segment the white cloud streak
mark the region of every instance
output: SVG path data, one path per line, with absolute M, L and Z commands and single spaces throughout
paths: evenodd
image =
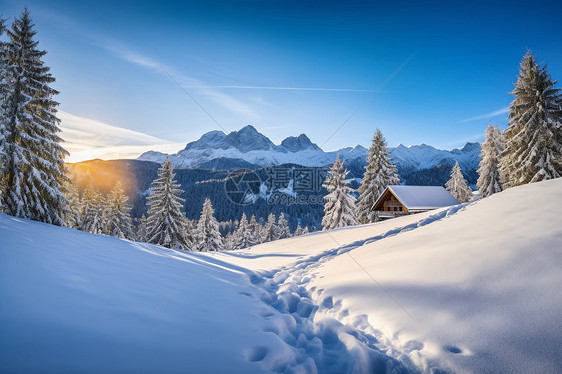
M 184 143 L 176 143 L 136 131 L 122 128 L 91 119 L 74 115 L 60 110 L 57 115 L 61 120 L 62 137 L 65 141 L 64 146 L 70 154 L 66 162 L 77 162 L 97 158 L 106 160 L 110 159 L 135 158 L 144 152 L 154 150 L 166 153 L 174 153 L 183 147 Z
M 461 123 L 479 120 L 487 119 L 495 117 L 499 115 L 504 114 L 509 112 L 509 107 L 505 107 L 495 111 L 484 114 L 466 119 L 465 119 L 459 122 Z
M 248 104 L 232 96 L 219 91 L 216 87 L 206 85 L 201 81 L 191 77 L 186 76 L 175 69 L 171 67 L 156 61 L 152 56 L 147 56 L 134 51 L 118 42 L 112 41 L 113 42 L 105 41 L 97 44 L 119 58 L 123 60 L 144 68 L 147 68 L 161 74 L 168 75 L 168 73 L 173 76 L 175 80 L 179 81 L 184 89 L 189 88 L 195 89 L 199 95 L 204 97 L 227 110 L 231 112 L 237 113 L 245 117 L 249 120 L 255 120 L 259 117 L 257 112 Z
M 187 88 L 206 88 L 237 89 L 245 89 L 268 90 L 283 90 L 306 91 L 321 91 L 344 92 L 371 92 L 374 90 L 360 89 L 338 88 L 307 87 L 289 87 L 267 86 L 255 86 L 233 85 L 218 85 L 214 86 L 184 86 Z

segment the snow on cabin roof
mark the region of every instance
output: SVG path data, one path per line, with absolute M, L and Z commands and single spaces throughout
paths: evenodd
M 459 202 L 444 188 L 440 186 L 418 186 L 392 185 L 387 187 L 408 210 L 426 210 L 439 208 L 459 204 Z M 384 192 L 374 205 L 376 206 L 379 201 L 385 195 Z

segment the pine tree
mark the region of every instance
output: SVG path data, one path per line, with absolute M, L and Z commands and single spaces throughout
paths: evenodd
M 375 221 L 375 215 L 372 208 L 379 196 L 383 193 L 387 186 L 399 184 L 400 181 L 396 167 L 390 160 L 388 154 L 387 143 L 381 131 L 377 129 L 372 141 L 366 161 L 364 177 L 359 188 L 359 196 L 357 200 L 357 220 L 361 223 L 369 223 Z
M 7 115 L 8 111 L 7 104 L 7 98 L 9 91 L 7 63 L 6 44 L 3 40 L 4 34 L 6 30 L 5 25 L 5 20 L 0 18 L 0 212 L 5 210 L 3 195 L 5 187 L 3 185 L 3 175 L 5 175 L 6 162 L 5 143 L 5 139 L 7 128 Z
M 275 232 L 275 235 L 276 239 L 282 239 L 286 238 L 291 237 L 291 234 L 287 219 L 285 217 L 284 213 L 280 213 L 279 217 L 278 218 L 277 223 L 274 228 Z
M 460 167 L 458 161 L 457 161 L 451 171 L 451 176 L 449 180 L 446 184 L 446 189 L 450 192 L 452 196 L 460 202 L 463 203 L 470 201 L 472 198 L 472 191 L 468 185 L 463 175 Z
M 91 183 L 83 192 L 81 204 L 81 221 L 80 230 L 96 234 L 102 234 L 106 231 L 104 229 L 105 203 L 104 205 L 105 200 L 101 194 L 95 188 Z
M 107 205 L 105 219 L 105 233 L 108 235 L 124 239 L 129 239 L 132 235 L 132 220 L 130 214 L 131 207 L 127 204 L 128 198 L 124 193 L 121 183 L 118 181 L 109 195 L 107 199 Z
M 219 230 L 219 224 L 214 215 L 214 211 L 210 199 L 206 198 L 204 202 L 197 226 L 193 234 L 194 240 L 194 247 L 200 251 L 217 251 L 223 249 L 223 240 Z
M 514 90 L 510 93 L 516 97 L 510 105 L 509 122 L 504 134 L 506 141 L 506 147 L 501 156 L 500 167 L 500 174 L 504 188 L 555 178 L 562 176 L 562 98 L 559 88 L 555 88 L 556 81 L 553 81 L 545 66 L 539 66 L 534 56 L 528 51 L 521 62 L 519 75 Z
M 353 190 L 348 185 L 349 182 L 345 179 L 348 173 L 345 169 L 343 163 L 338 157 L 328 172 L 328 176 L 323 185 L 327 189 L 328 193 L 324 198 L 325 202 L 324 211 L 324 216 L 322 220 L 323 231 L 339 227 L 352 226 L 357 224 L 354 211 L 356 198 L 352 195 Z
M 304 228 L 300 226 L 300 224 L 299 223 L 294 233 L 294 236 L 300 236 L 305 234 L 309 232 L 308 227 L 305 226 Z
M 51 98 L 59 92 L 48 86 L 56 80 L 50 74 L 50 68 L 44 65 L 42 58 L 47 52 L 37 49 L 38 42 L 33 40 L 36 32 L 26 8 L 20 17 L 13 22 L 12 29 L 8 31 L 9 42 L 6 47 L 6 56 L 8 63 L 7 72 L 9 91 L 4 99 L 6 105 L 4 137 L 4 167 L 0 176 L 5 205 L 4 210 L 12 215 L 58 225 L 63 225 L 63 216 L 67 203 L 64 184 L 68 182 L 66 167 L 63 160 L 68 153 L 60 144 L 63 140 L 57 135 L 60 131 L 59 124 L 60 120 L 56 117 L 56 107 L 58 103 Z
M 175 181 L 175 176 L 171 162 L 167 158 L 158 171 L 158 176 L 150 188 L 148 200 L 149 208 L 147 222 L 147 242 L 160 245 L 165 247 L 177 249 L 189 250 L 192 243 L 189 239 L 191 235 L 190 228 L 186 217 L 182 212 L 182 206 L 185 200 L 181 196 L 183 192 Z
M 136 233 L 135 238 L 136 241 L 142 242 L 146 242 L 147 240 L 147 229 L 148 231 L 147 224 L 147 219 L 145 214 L 144 213 L 138 221 Z
M 258 222 L 257 221 L 255 215 L 252 215 L 250 220 L 249 223 L 250 236 L 252 240 L 253 244 L 250 245 L 255 245 L 259 244 L 263 242 L 263 229 L 262 225 Z
M 261 242 L 267 242 L 277 240 L 278 238 L 276 235 L 276 229 L 275 231 L 276 223 L 276 216 L 272 213 L 270 213 L 265 224 L 263 231 L 263 241 Z
M 224 245 L 224 249 L 227 250 L 232 250 L 236 249 L 236 242 L 235 238 L 234 233 L 230 233 L 225 236 Z
M 72 182 L 68 184 L 67 191 L 68 208 L 64 215 L 64 224 L 66 227 L 78 229 L 81 227 L 81 213 L 82 205 L 77 187 Z
M 252 236 L 248 221 L 245 213 L 242 213 L 242 217 L 241 217 L 239 225 L 235 232 L 234 231 L 233 236 L 234 244 L 233 249 L 240 249 L 247 248 L 253 245 L 255 239 Z
M 499 158 L 504 149 L 504 142 L 502 133 L 497 126 L 494 126 L 490 123 L 487 128 L 485 138 L 480 155 L 481 160 L 479 166 L 478 172 L 479 176 L 477 183 L 478 188 L 482 197 L 487 197 L 502 190 L 499 171 Z

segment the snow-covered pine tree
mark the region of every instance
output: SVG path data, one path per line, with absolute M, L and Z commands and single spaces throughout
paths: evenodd
M 190 228 L 186 217 L 182 211 L 182 207 L 185 200 L 181 196 L 183 192 L 175 181 L 175 174 L 171 163 L 167 157 L 166 160 L 158 170 L 158 175 L 149 190 L 148 202 L 149 206 L 147 222 L 147 242 L 164 246 L 170 248 L 186 250 L 190 250 L 192 244 L 189 239 L 191 235 Z
M 5 20 L 0 18 L 0 212 L 4 211 L 3 194 L 4 189 L 3 182 L 4 169 L 6 166 L 5 139 L 7 124 L 7 97 L 9 89 L 7 71 L 7 67 L 6 44 L 3 40 L 6 29 L 5 26 Z
M 277 240 L 275 226 L 276 228 L 276 216 L 272 213 L 270 213 L 264 226 L 263 233 L 263 241 L 261 242 L 267 242 L 275 240 Z
M 225 236 L 224 243 L 224 249 L 227 250 L 232 250 L 236 249 L 235 246 L 235 238 L 234 233 L 229 233 Z
M 91 183 L 83 192 L 81 203 L 81 221 L 80 230 L 96 234 L 104 234 L 104 209 L 104 198 L 95 188 Z
M 500 155 L 504 149 L 504 143 L 503 136 L 497 125 L 495 126 L 490 123 L 487 128 L 485 138 L 480 155 L 481 160 L 479 166 L 478 172 L 479 176 L 477 183 L 478 188 L 482 197 L 487 197 L 502 190 L 500 179 L 499 168 Z
M 309 228 L 305 226 L 304 228 L 300 226 L 300 224 L 299 223 L 294 233 L 294 236 L 298 236 L 303 235 L 309 232 L 308 229 Z
M 457 161 L 452 169 L 450 178 L 445 187 L 450 192 L 452 196 L 460 202 L 463 203 L 470 201 L 473 197 L 471 188 L 468 185 L 463 175 L 460 167 L 458 161 Z
M 253 243 L 252 245 L 256 245 L 262 243 L 263 241 L 263 229 L 262 225 L 258 222 L 254 214 L 253 214 L 249 222 L 249 231 L 250 229 L 251 236 Z
M 255 240 L 252 235 L 247 218 L 245 213 L 242 213 L 242 217 L 241 217 L 239 225 L 235 232 L 234 231 L 233 236 L 234 244 L 233 249 L 240 249 L 247 248 L 253 245 Z
M 49 86 L 55 81 L 50 72 L 50 68 L 44 65 L 42 58 L 47 52 L 37 49 L 38 42 L 33 39 L 36 33 L 28 10 L 24 9 L 22 15 L 14 20 L 12 27 L 8 32 L 9 41 L 6 46 L 6 57 L 8 62 L 7 73 L 9 90 L 5 98 L 7 108 L 4 136 L 4 167 L 0 178 L 3 191 L 5 210 L 12 215 L 58 225 L 63 225 L 63 215 L 67 207 L 64 184 L 68 182 L 66 167 L 63 160 L 68 153 L 61 145 L 62 139 L 58 136 L 60 120 L 56 116 L 56 107 L 58 103 L 52 99 L 58 92 Z
M 219 230 L 219 224 L 214 215 L 214 211 L 210 199 L 206 198 L 203 205 L 199 220 L 193 234 L 194 242 L 194 246 L 197 250 L 206 252 L 209 251 L 217 251 L 223 249 L 223 239 Z
M 138 222 L 136 230 L 135 239 L 135 240 L 141 242 L 146 242 L 147 238 L 147 219 L 145 214 L 143 214 L 139 220 L 138 218 Z
M 274 227 L 275 233 L 275 237 L 278 239 L 282 239 L 286 238 L 291 237 L 291 232 L 288 223 L 287 219 L 285 217 L 284 213 L 280 213 L 276 224 Z
M 107 204 L 105 218 L 105 233 L 108 235 L 124 239 L 129 239 L 132 235 L 132 220 L 130 214 L 131 207 L 127 203 L 128 199 L 123 190 L 121 183 L 118 181 L 113 189 L 107 198 Z
M 506 144 L 505 149 L 501 156 L 500 167 L 500 174 L 504 188 L 555 178 L 562 176 L 562 96 L 559 88 L 555 88 L 556 81 L 553 81 L 545 66 L 539 66 L 534 55 L 528 50 L 521 63 L 519 75 L 514 90 L 510 93 L 516 97 L 510 105 L 509 120 L 508 126 L 504 133 Z
M 366 161 L 364 177 L 359 188 L 359 196 L 357 200 L 357 221 L 362 224 L 367 223 L 374 222 L 376 217 L 374 213 L 371 209 L 378 198 L 384 191 L 387 186 L 399 184 L 400 181 L 396 167 L 390 160 L 388 154 L 387 143 L 381 131 L 377 129 L 372 141 Z
M 68 202 L 69 202 L 68 207 L 64 215 L 64 224 L 66 227 L 78 229 L 81 227 L 81 213 L 82 205 L 79 194 L 78 190 L 74 183 L 70 182 L 67 186 L 67 192 L 66 194 Z
M 322 220 L 323 231 L 339 227 L 353 226 L 357 224 L 354 211 L 356 198 L 352 195 L 353 189 L 348 186 L 349 182 L 345 179 L 348 173 L 345 169 L 342 161 L 338 157 L 328 172 L 328 176 L 324 182 L 323 186 L 327 189 L 328 193 L 324 198 L 325 202 L 324 211 L 324 216 Z

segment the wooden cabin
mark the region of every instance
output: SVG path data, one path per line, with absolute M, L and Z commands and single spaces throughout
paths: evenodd
M 372 210 L 378 212 L 379 219 L 386 219 L 398 216 L 418 213 L 440 208 L 460 204 L 447 190 L 440 186 L 417 186 L 393 185 L 387 187 L 372 207 Z

